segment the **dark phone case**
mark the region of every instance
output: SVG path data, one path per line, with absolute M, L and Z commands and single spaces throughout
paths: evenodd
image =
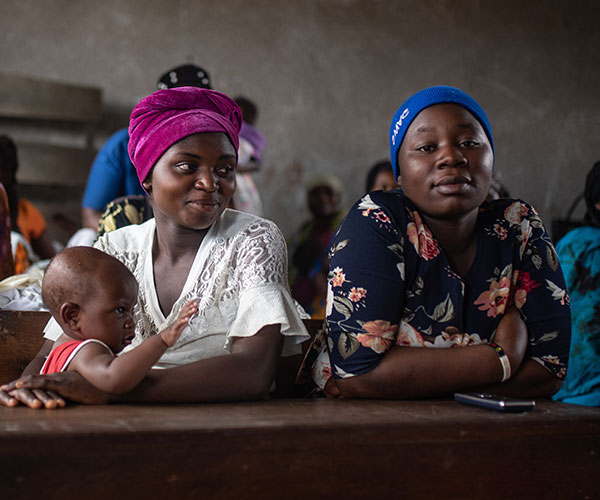
M 464 404 L 473 405 L 492 410 L 507 412 L 523 412 L 532 410 L 535 406 L 535 401 L 522 399 L 512 398 L 490 394 L 482 393 L 455 393 L 454 396 L 455 400 Z

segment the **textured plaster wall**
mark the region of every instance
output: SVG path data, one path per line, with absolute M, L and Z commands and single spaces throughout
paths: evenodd
M 583 185 L 586 172 L 600 156 L 600 32 L 596 26 L 600 11 L 598 1 L 446 0 L 301 0 L 290 2 L 270 0 L 102 0 L 3 0 L 0 18 L 0 71 L 101 87 L 104 93 L 105 113 L 101 138 L 126 122 L 128 112 L 137 100 L 153 90 L 157 76 L 170 67 L 191 60 L 209 70 L 215 88 L 232 95 L 245 94 L 260 106 L 259 126 L 268 138 L 264 170 L 257 176 L 267 213 L 289 236 L 306 215 L 303 185 L 314 171 L 332 171 L 347 185 L 342 202 L 347 207 L 361 194 L 368 166 L 387 155 L 387 131 L 391 117 L 403 99 L 418 89 L 434 84 L 458 85 L 479 100 L 491 119 L 496 145 L 496 168 L 512 193 L 533 203 L 547 221 L 562 214 Z

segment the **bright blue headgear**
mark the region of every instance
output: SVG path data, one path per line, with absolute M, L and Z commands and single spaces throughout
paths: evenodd
M 407 130 L 412 122 L 420 112 L 424 109 L 437 104 L 450 103 L 458 104 L 468 110 L 481 124 L 490 142 L 493 152 L 494 146 L 491 130 L 491 126 L 485 113 L 478 103 L 471 97 L 462 91 L 456 88 L 447 86 L 434 86 L 420 91 L 415 94 L 404 102 L 397 111 L 392 119 L 389 136 L 390 141 L 391 161 L 396 180 L 399 174 L 398 161 L 397 163 L 398 152 Z

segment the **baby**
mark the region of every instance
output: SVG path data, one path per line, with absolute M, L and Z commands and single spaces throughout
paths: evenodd
M 70 247 L 54 257 L 47 268 L 42 285 L 42 298 L 53 316 L 62 328 L 63 334 L 57 340 L 40 373 L 45 374 L 66 371 L 77 371 L 94 386 L 107 393 L 116 394 L 124 393 L 134 388 L 143 378 L 168 347 L 173 346 L 197 308 L 197 302 L 190 302 L 186 304 L 173 324 L 122 355 L 116 356 L 125 346 L 131 343 L 135 335 L 133 309 L 137 301 L 138 285 L 133 275 L 123 263 L 108 254 L 91 247 Z

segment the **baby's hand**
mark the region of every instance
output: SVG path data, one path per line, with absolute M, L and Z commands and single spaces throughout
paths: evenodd
M 159 334 L 164 343 L 169 347 L 173 346 L 181 334 L 183 330 L 188 323 L 192 315 L 196 313 L 198 309 L 198 301 L 190 301 L 183 307 L 176 320 Z

